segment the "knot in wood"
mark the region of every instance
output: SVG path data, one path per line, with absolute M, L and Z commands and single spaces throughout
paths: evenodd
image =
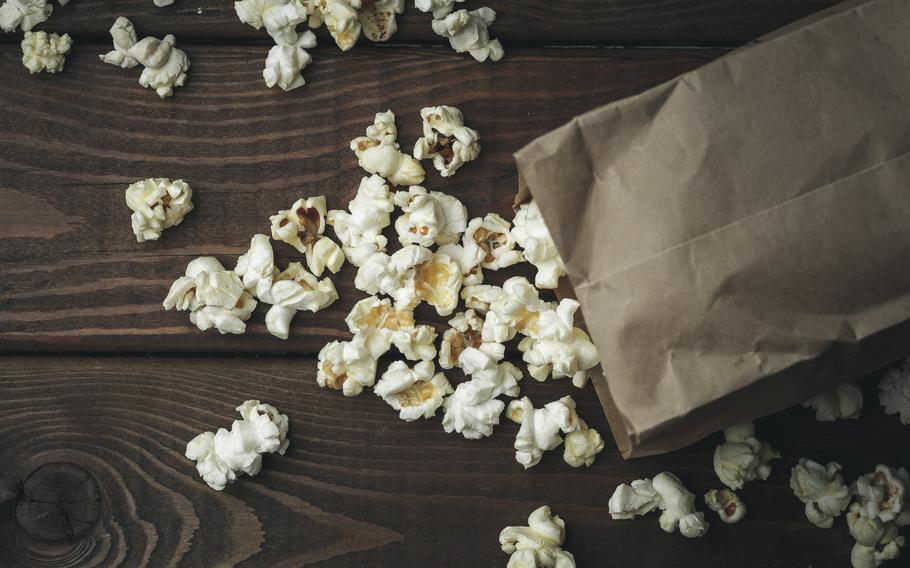
M 32 537 L 45 542 L 71 542 L 84 536 L 95 527 L 100 518 L 101 500 L 97 482 L 88 472 L 77 466 L 65 463 L 53 463 L 42 466 L 31 473 L 23 483 L 16 504 L 16 525 Z

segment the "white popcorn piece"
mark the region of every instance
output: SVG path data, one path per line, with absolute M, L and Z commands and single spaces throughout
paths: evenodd
M 270 217 L 272 239 L 287 243 L 306 256 L 307 266 L 314 275 L 320 276 L 326 267 L 333 273 L 337 273 L 344 261 L 344 255 L 340 247 L 324 234 L 326 222 L 326 205 L 324 195 L 310 198 L 301 198 L 294 202 L 289 210 L 282 210 Z
M 103 62 L 125 68 L 131 68 L 137 66 L 139 63 L 135 58 L 129 55 L 129 50 L 138 40 L 133 24 L 126 17 L 118 17 L 110 29 L 110 33 L 112 37 L 114 49 L 108 53 L 99 55 L 99 57 Z
M 678 529 L 681 534 L 689 539 L 704 536 L 709 527 L 703 513 L 695 510 L 695 495 L 689 491 L 676 476 L 668 472 L 662 472 L 650 480 L 646 479 L 633 481 L 631 486 L 623 484 L 617 487 L 609 502 L 609 511 L 613 519 L 623 520 L 646 514 L 658 508 L 663 510 L 659 520 L 662 530 L 672 533 Z
M 400 413 L 399 417 L 406 421 L 413 421 L 422 418 L 431 418 L 442 405 L 444 397 L 454 391 L 442 372 L 436 373 L 433 361 L 421 361 L 411 368 L 403 361 L 394 361 L 374 386 L 374 392 Z
M 852 503 L 846 515 L 847 523 L 850 533 L 856 541 L 851 551 L 851 563 L 854 568 L 876 568 L 888 560 L 896 559 L 900 554 L 902 549 L 906 544 L 905 538 L 898 533 L 898 525 L 894 522 L 883 522 L 880 518 L 866 516 L 866 510 L 858 503 Z
M 572 467 L 576 468 L 593 465 L 597 454 L 601 452 L 604 448 L 604 442 L 602 437 L 596 429 L 587 427 L 583 420 L 579 420 L 582 427 L 577 430 L 566 434 L 564 441 L 564 451 L 563 458 L 566 463 Z
M 351 333 L 362 333 L 370 331 L 383 330 L 391 334 L 397 331 L 415 329 L 413 310 L 402 310 L 393 308 L 389 299 L 381 299 L 375 296 L 371 296 L 357 302 L 349 313 L 345 320 Z
M 732 524 L 738 522 L 744 518 L 747 511 L 745 505 L 737 494 L 728 489 L 712 489 L 705 494 L 704 499 L 705 503 L 709 509 L 716 512 L 724 523 Z
M 741 489 L 746 482 L 758 479 L 765 480 L 770 475 L 771 469 L 769 462 L 780 457 L 779 453 L 766 443 L 758 441 L 754 436 L 755 428 L 753 423 L 744 423 L 723 430 L 726 442 L 717 447 L 714 454 L 714 469 L 721 482 L 732 490 Z
M 796 496 L 805 506 L 805 513 L 809 521 L 821 528 L 830 528 L 835 517 L 839 516 L 847 507 L 851 498 L 850 489 L 846 486 L 840 473 L 842 466 L 836 462 L 829 462 L 826 466 L 805 458 L 800 458 L 798 465 L 793 468 L 790 477 L 790 486 Z
M 898 366 L 888 370 L 879 384 L 879 401 L 884 408 L 884 412 L 889 415 L 898 415 L 902 425 L 910 425 L 910 359 L 906 359 Z
M 633 480 L 631 485 L 621 484 L 615 490 L 608 503 L 608 509 L 612 519 L 617 520 L 627 520 L 638 516 L 642 516 L 656 509 L 662 508 L 663 504 L 660 496 L 654 488 L 650 479 Z
M 175 281 L 163 303 L 165 310 L 175 308 L 179 311 L 190 310 L 190 321 L 203 331 L 214 328 L 223 334 L 228 333 L 236 334 L 245 333 L 246 322 L 257 304 L 250 293 L 245 290 L 241 279 L 236 273 L 226 270 L 217 259 L 210 257 L 200 257 L 188 263 L 184 276 Z
M 364 387 L 372 387 L 376 377 L 377 360 L 384 352 L 382 343 L 369 341 L 369 333 L 357 333 L 352 340 L 343 342 L 334 341 L 326 345 L 320 352 L 318 356 L 317 381 L 320 387 L 341 390 L 344 396 L 357 396 L 362 392 Z
M 509 404 L 507 414 L 512 421 L 522 425 L 515 440 L 516 460 L 527 469 L 538 464 L 544 452 L 554 449 L 564 442 L 560 433 L 577 432 L 588 428 L 575 412 L 575 402 L 569 395 L 536 410 L 528 397 L 513 401 Z M 583 456 L 582 463 L 586 460 Z
M 258 30 L 265 26 L 264 16 L 269 10 L 287 5 L 292 0 L 240 0 L 234 2 L 234 6 L 235 12 L 240 20 Z
M 0 29 L 8 33 L 15 31 L 17 27 L 26 32 L 31 30 L 34 26 L 47 20 L 53 12 L 53 5 L 44 0 L 6 0 L 0 7 Z
M 197 462 L 196 467 L 199 474 L 208 485 L 216 490 L 223 490 L 226 485 L 235 481 L 239 472 L 252 476 L 257 475 L 261 469 L 263 453 L 275 453 L 284 454 L 289 444 L 286 438 L 289 425 L 288 416 L 280 413 L 274 406 L 261 403 L 257 400 L 248 400 L 236 408 L 243 419 L 234 421 L 230 431 L 222 428 L 215 433 L 205 432 L 197 436 L 188 443 L 185 453 L 186 457 Z
M 381 231 L 391 223 L 391 213 L 394 208 L 393 199 L 385 182 L 380 176 L 374 175 L 369 177 L 363 177 L 358 188 L 356 196 L 349 204 L 349 211 L 339 210 L 329 211 L 326 217 L 327 223 L 333 226 L 342 246 L 343 251 L 349 262 L 358 267 L 362 266 L 378 252 L 386 251 L 387 240 Z
M 874 471 L 859 477 L 852 485 L 852 491 L 856 497 L 856 501 L 863 509 L 863 514 L 870 518 L 876 518 L 886 523 L 892 521 L 901 526 L 910 524 L 910 508 L 906 507 L 907 503 L 907 493 L 910 488 L 910 475 L 905 468 L 894 469 L 886 465 L 878 464 Z
M 482 62 L 487 60 L 498 61 L 503 57 L 504 51 L 500 41 L 489 37 L 488 27 L 495 21 L 496 15 L 495 11 L 486 7 L 471 11 L 461 10 L 451 13 L 440 19 L 434 19 L 432 23 L 432 29 L 440 36 L 448 38 L 451 46 L 457 53 L 468 52 L 475 60 Z
M 358 137 L 351 141 L 350 147 L 357 157 L 360 167 L 372 174 L 376 174 L 386 179 L 394 185 L 418 185 L 424 180 L 425 172 L 417 160 L 401 151 L 396 141 L 395 116 L 391 110 L 375 114 L 374 124 L 367 128 L 366 136 Z M 389 129 L 391 125 L 391 135 Z
M 250 246 L 247 252 L 240 256 L 237 261 L 234 272 L 241 277 L 244 287 L 258 299 L 271 303 L 270 291 L 273 283 L 274 277 L 277 272 L 274 262 L 274 256 L 271 244 L 268 237 L 263 234 L 257 234 L 252 237 Z
M 127 55 L 145 67 L 140 75 L 139 82 L 143 87 L 154 89 L 160 98 L 165 98 L 173 95 L 173 89 L 184 85 L 190 65 L 189 59 L 183 51 L 175 47 L 177 41 L 173 35 L 169 34 L 160 40 L 150 36 L 139 41 L 128 48 Z
M 460 290 L 462 282 L 462 276 L 459 265 L 444 253 L 438 252 L 428 261 L 416 266 L 415 283 L 415 288 L 419 298 L 434 307 L 438 315 L 445 316 L 452 314 L 458 303 Z
M 277 86 L 285 91 L 289 91 L 304 85 L 305 81 L 302 75 L 303 70 L 313 59 L 305 49 L 316 47 L 316 37 L 312 32 L 306 31 L 300 34 L 294 42 L 277 44 L 270 49 L 266 59 L 263 75 L 266 84 L 269 88 Z
M 394 203 L 402 209 L 403 213 L 394 223 L 399 240 L 402 245 L 415 244 L 426 247 L 457 242 L 467 227 L 467 208 L 456 198 L 440 192 L 429 192 L 422 186 L 412 186 L 406 191 L 397 192 L 394 197 Z
M 482 284 L 484 277 L 483 271 L 480 265 L 483 255 L 481 251 L 469 251 L 459 244 L 450 243 L 442 245 L 437 249 L 439 253 L 444 254 L 457 264 L 462 275 L 462 282 L 463 286 L 470 286 Z
M 298 311 L 307 311 L 315 313 L 331 305 L 339 298 L 332 281 L 328 277 L 321 280 L 307 271 L 299 262 L 289 263 L 287 269 L 274 276 L 274 280 L 268 294 L 267 302 L 272 304 L 265 318 L 267 329 L 273 335 L 281 339 L 287 339 L 289 335 L 289 329 L 291 321 Z
M 450 315 L 458 303 L 462 275 L 457 264 L 445 254 L 433 252 L 426 248 L 415 245 L 407 245 L 390 256 L 381 253 L 375 254 L 359 268 L 355 281 L 355 287 L 370 294 L 383 293 L 393 297 L 397 309 L 413 309 L 423 300 L 433 306 L 439 315 Z
M 264 28 L 278 45 L 292 45 L 298 43 L 299 39 L 296 29 L 297 25 L 308 20 L 309 8 L 300 0 L 241 0 L 234 3 L 235 11 L 241 21 L 257 29 Z M 313 38 L 314 45 L 307 45 L 302 47 L 315 47 L 315 38 Z
M 157 7 L 165 7 L 173 4 L 175 0 L 153 0 L 154 5 Z
M 520 205 L 513 221 L 512 236 L 523 251 L 524 258 L 536 267 L 535 285 L 542 289 L 555 289 L 558 285 L 559 278 L 566 274 L 566 269 L 543 219 L 536 201 L 531 202 Z
M 464 234 L 463 246 L 471 257 L 481 255 L 480 264 L 484 269 L 497 270 L 511 266 L 524 260 L 522 254 L 515 249 L 516 242 L 511 232 L 511 224 L 496 213 L 489 213 L 485 217 L 472 219 L 468 224 Z
M 420 325 L 407 329 L 403 329 L 393 332 L 391 336 L 393 344 L 400 353 L 407 359 L 413 361 L 431 361 L 436 357 L 437 351 L 435 344 L 437 333 L 434 327 L 427 325 Z
M 526 336 L 535 337 L 539 336 L 538 319 L 541 313 L 552 307 L 552 305 L 540 299 L 538 290 L 524 277 L 511 277 L 503 285 L 501 291 L 489 305 L 486 315 L 482 332 L 482 339 L 487 342 L 504 342 L 510 340 L 518 333 Z
M 504 346 L 497 344 L 483 344 L 480 349 L 468 348 L 460 355 L 460 364 L 465 373 L 472 376 L 472 379 L 457 386 L 454 393 L 444 400 L 445 414 L 443 418 L 443 427 L 447 433 L 458 432 L 468 439 L 477 439 L 491 435 L 493 426 L 499 423 L 499 418 L 505 405 L 502 401 L 496 399 L 499 395 L 516 396 L 519 390 L 518 383 L 522 377 L 520 370 L 510 363 L 498 363 L 504 354 Z
M 833 388 L 821 394 L 814 396 L 802 403 L 802 407 L 811 408 L 816 412 L 816 420 L 823 422 L 828 422 L 840 419 L 856 419 L 860 417 L 863 403 L 863 393 L 855 383 L 847 383 Z
M 542 506 L 531 513 L 528 519 L 528 526 L 508 526 L 501 531 L 499 539 L 503 552 L 511 555 L 508 564 L 509 568 L 537 567 L 546 568 L 575 568 L 576 564 L 572 554 L 561 549 L 565 539 L 565 523 L 558 515 L 553 515 L 549 507 Z
M 519 344 L 519 349 L 523 354 L 523 359 L 528 365 L 529 374 L 538 381 L 543 381 L 550 377 L 555 379 L 570 378 L 575 386 L 582 388 L 586 385 L 590 375 L 590 370 L 600 362 L 596 348 L 586 333 L 579 328 L 574 327 L 574 314 L 580 305 L 577 301 L 566 298 L 560 301 L 556 308 L 547 308 L 537 317 L 536 336 L 525 337 Z
M 457 366 L 461 353 L 468 347 L 478 348 L 482 344 L 481 331 L 483 324 L 483 320 L 473 309 L 469 309 L 464 312 L 457 313 L 449 322 L 450 328 L 444 332 L 439 352 L 439 364 L 444 369 L 451 369 Z
M 362 5 L 358 12 L 358 19 L 361 25 L 363 35 L 373 42 L 385 42 L 397 31 L 396 15 L 403 13 L 405 8 L 405 0 L 362 0 Z
M 502 288 L 497 286 L 479 284 L 481 285 L 467 285 L 462 289 L 461 296 L 464 299 L 466 307 L 476 310 L 479 314 L 487 314 L 491 304 L 503 301 L 504 296 L 504 292 Z
M 443 18 L 452 12 L 456 2 L 463 2 L 466 0 L 415 0 L 415 7 L 422 12 L 432 12 L 433 19 L 439 19 Z
M 461 166 L 477 158 L 480 152 L 479 135 L 476 131 L 465 126 L 461 111 L 454 107 L 442 105 L 435 107 L 426 107 L 421 110 L 421 117 L 423 121 L 423 137 L 418 140 L 414 147 L 413 154 L 417 160 L 432 159 L 434 167 L 439 171 L 442 177 L 452 176 Z
M 317 28 L 324 24 L 334 39 L 338 47 L 343 51 L 351 49 L 356 43 L 361 33 L 362 27 L 358 15 L 358 11 L 362 6 L 362 0 L 306 0 L 311 9 L 311 13 L 308 24 L 312 28 Z
M 180 224 L 186 215 L 193 210 L 192 191 L 189 185 L 183 180 L 172 181 L 166 178 L 151 178 L 131 184 L 125 191 L 126 204 L 132 212 L 131 219 L 131 226 L 137 241 L 141 243 L 150 240 L 158 240 L 163 230 Z
M 26 31 L 21 44 L 23 55 L 22 60 L 23 64 L 32 74 L 44 71 L 51 73 L 55 73 L 63 70 L 66 54 L 68 54 L 72 46 L 72 40 L 68 33 L 61 36 L 55 33 L 49 34 L 43 31 L 36 32 Z

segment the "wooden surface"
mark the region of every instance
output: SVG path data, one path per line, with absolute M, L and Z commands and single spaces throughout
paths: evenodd
M 572 393 L 582 417 L 605 435 L 607 446 L 591 469 L 572 470 L 556 451 L 525 473 L 512 457 L 516 425 L 503 423 L 489 440 L 469 441 L 443 432 L 438 418 L 409 424 L 369 391 L 354 400 L 316 387 L 314 353 L 331 339 L 348 337 L 342 318 L 362 294 L 352 288 L 353 270 L 348 266 L 334 279 L 342 299 L 318 316 L 298 315 L 286 342 L 267 335 L 260 307 L 243 337 L 196 331 L 184 313 L 164 312 L 159 306 L 170 284 L 196 255 L 215 255 L 231 267 L 254 233 L 268 231 L 268 216 L 303 195 L 326 195 L 331 208 L 344 208 L 362 174 L 346 144 L 361 133 L 377 111 L 395 110 L 404 147 L 418 137 L 420 107 L 444 103 L 457 105 L 483 137 L 483 155 L 450 179 L 430 171 L 426 186 L 460 196 L 474 216 L 493 210 L 508 216 L 517 181 L 511 154 L 524 144 L 591 107 L 631 95 L 712 60 L 729 48 L 835 2 L 831 0 L 732 0 L 490 1 L 499 14 L 493 33 L 504 41 L 508 55 L 499 64 L 479 64 L 451 52 L 429 30 L 429 17 L 409 7 L 393 46 L 362 45 L 342 54 L 322 35 L 303 88 L 290 93 L 266 89 L 260 76 L 268 39 L 235 19 L 229 1 L 182 1 L 160 10 L 149 0 L 78 0 L 57 11 L 41 29 L 72 33 L 77 42 L 62 74 L 30 76 L 21 65 L 17 34 L 0 38 L 0 392 L 0 566 L 505 566 L 496 537 L 504 525 L 523 524 L 532 509 L 547 503 L 569 524 L 567 546 L 581 566 L 783 567 L 848 566 L 851 541 L 841 518 L 830 531 L 811 526 L 787 485 L 789 470 L 799 457 L 841 461 L 850 480 L 879 463 L 905 464 L 910 431 L 882 413 L 876 399 L 877 375 L 862 382 L 868 396 L 862 420 L 818 424 L 806 409 L 794 409 L 759 421 L 759 435 L 784 453 L 768 482 L 749 484 L 742 494 L 751 512 L 740 526 L 724 526 L 710 513 L 711 533 L 697 542 L 661 532 L 654 516 L 626 522 L 610 521 L 605 504 L 616 484 L 671 469 L 698 494 L 719 485 L 710 463 L 718 435 L 672 455 L 626 462 L 619 456 L 592 388 L 576 389 L 566 382 L 523 382 L 523 391 L 538 405 Z M 273 403 L 292 419 L 289 454 L 266 457 L 263 474 L 215 493 L 202 483 L 182 451 L 197 432 L 231 424 L 236 405 L 250 397 Z M 141 34 L 174 33 L 193 62 L 187 85 L 165 102 L 137 84 L 139 72 L 100 64 L 96 55 L 109 49 L 107 30 L 116 15 L 130 16 Z M 188 179 L 195 191 L 196 210 L 158 242 L 135 243 L 122 193 L 131 181 L 153 176 Z M 274 244 L 280 265 L 299 257 L 289 246 Z M 421 320 L 441 327 L 444 320 L 421 308 Z M 522 269 L 487 275 L 494 283 Z

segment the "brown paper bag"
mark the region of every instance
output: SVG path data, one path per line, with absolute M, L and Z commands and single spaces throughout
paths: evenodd
M 793 25 L 645 93 L 591 111 L 531 143 L 516 154 L 521 180 L 537 201 L 567 268 L 569 279 L 602 360 L 603 374 L 593 380 L 623 455 L 633 457 L 676 450 L 724 427 L 790 407 L 821 391 L 874 370 L 910 353 L 910 0 L 850 1 Z

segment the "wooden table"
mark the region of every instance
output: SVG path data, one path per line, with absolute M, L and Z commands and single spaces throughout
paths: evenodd
M 759 420 L 757 434 L 783 452 L 769 481 L 751 483 L 741 492 L 751 511 L 742 525 L 724 526 L 709 512 L 712 530 L 695 542 L 660 531 L 656 517 L 611 522 L 605 503 L 618 483 L 672 469 L 698 494 L 719 485 L 711 466 L 718 435 L 671 455 L 626 462 L 618 455 L 593 389 L 525 379 L 522 390 L 539 405 L 569 393 L 577 399 L 580 415 L 605 435 L 608 444 L 592 468 L 573 470 L 554 451 L 528 472 L 515 463 L 512 446 L 518 426 L 503 422 L 491 438 L 473 442 L 443 432 L 438 418 L 408 424 L 370 391 L 352 400 L 315 385 L 315 354 L 327 341 L 348 337 L 343 316 L 363 294 L 354 289 L 350 265 L 334 279 L 342 299 L 316 316 L 298 315 L 286 342 L 267 335 L 259 308 L 242 337 L 199 332 L 183 313 L 164 312 L 160 304 L 170 284 L 196 255 L 215 255 L 231 267 L 256 232 L 268 232 L 268 216 L 301 196 L 323 194 L 333 209 L 345 207 L 363 174 L 347 146 L 381 110 L 394 109 L 405 147 L 418 137 L 420 107 L 444 103 L 458 106 L 483 138 L 483 156 L 449 179 L 430 171 L 426 185 L 462 197 L 473 216 L 495 211 L 508 216 L 517 182 L 511 152 L 582 111 L 640 92 L 792 20 L 836 3 L 832 0 L 503 0 L 486 2 L 499 13 L 493 29 L 508 51 L 499 64 L 480 64 L 450 51 L 430 29 L 430 17 L 409 6 L 392 45 L 362 44 L 342 54 L 321 29 L 305 87 L 289 93 L 265 88 L 260 73 L 270 40 L 237 20 L 229 1 L 182 0 L 160 10 L 149 0 L 76 0 L 39 28 L 72 34 L 76 42 L 63 74 L 30 76 L 21 65 L 18 35 L 3 36 L 0 50 L 0 360 L 0 566 L 505 566 L 497 535 L 505 525 L 523 524 L 532 509 L 547 503 L 568 522 L 567 548 L 582 566 L 847 567 L 851 541 L 842 518 L 828 531 L 810 525 L 788 487 L 789 468 L 802 456 L 843 462 L 849 480 L 879 464 L 906 465 L 910 431 L 877 405 L 877 374 L 862 381 L 867 398 L 862 420 L 822 424 L 803 408 Z M 235 405 L 250 397 L 272 402 L 291 417 L 291 448 L 285 456 L 266 456 L 264 472 L 217 493 L 204 485 L 182 452 L 197 432 L 231 424 Z M 193 63 L 187 85 L 164 102 L 137 84 L 138 71 L 103 65 L 96 56 L 109 49 L 108 29 L 117 15 L 130 16 L 141 36 L 174 33 Z M 132 181 L 152 176 L 187 179 L 195 190 L 196 211 L 156 242 L 135 243 L 122 193 Z M 290 247 L 276 242 L 279 265 L 299 258 Z M 444 326 L 444 320 L 421 308 L 421 320 Z

